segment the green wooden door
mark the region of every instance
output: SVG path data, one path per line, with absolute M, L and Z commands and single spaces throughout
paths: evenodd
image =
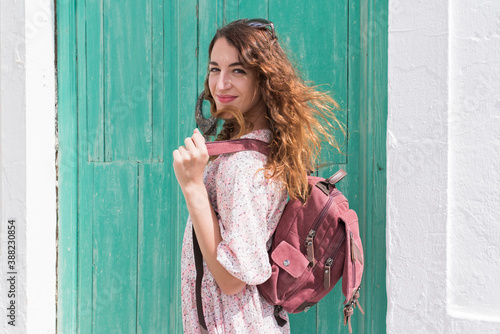
M 354 332 L 385 332 L 385 154 L 387 15 L 387 5 L 365 0 L 311 1 L 178 0 L 174 1 L 152 0 L 58 0 L 57 6 L 58 65 L 59 195 L 58 333 L 182 333 L 180 306 L 180 250 L 187 213 L 172 170 L 171 153 L 195 127 L 194 107 L 206 73 L 208 44 L 217 27 L 234 19 L 246 17 L 266 17 L 273 21 L 280 36 L 292 53 L 305 77 L 333 93 L 343 110 L 340 117 L 348 129 L 348 140 L 342 140 L 344 155 L 325 150 L 323 157 L 330 163 L 319 172 L 328 176 L 340 166 L 350 173 L 341 186 L 359 213 L 365 249 L 366 265 L 361 302 L 367 315 L 354 314 Z M 348 332 L 341 322 L 342 298 L 338 287 L 323 301 L 306 313 L 291 316 L 292 332 L 297 333 L 327 333 Z

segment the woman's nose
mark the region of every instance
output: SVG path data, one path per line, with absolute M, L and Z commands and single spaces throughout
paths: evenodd
M 231 88 L 231 81 L 226 74 L 222 73 L 219 76 L 217 83 L 217 88 L 219 91 L 226 90 L 230 88 Z

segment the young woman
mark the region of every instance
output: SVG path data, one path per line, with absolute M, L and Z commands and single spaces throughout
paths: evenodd
M 328 135 L 332 120 L 339 125 L 331 109 L 338 107 L 330 97 L 305 84 L 296 72 L 279 43 L 272 22 L 260 19 L 235 21 L 218 30 L 209 47 L 209 67 L 205 85 L 205 98 L 210 101 L 212 114 L 224 120 L 224 126 L 217 139 L 253 138 L 269 142 L 269 156 L 253 151 L 246 151 L 222 155 L 210 161 L 202 134 L 196 129 L 191 137 L 186 138 L 185 144 L 173 152 L 175 174 L 184 195 L 189 215 L 184 237 L 182 255 L 182 314 L 185 333 L 200 333 L 195 296 L 196 271 L 194 262 L 192 228 L 194 227 L 204 261 L 204 274 L 202 288 L 202 301 L 208 333 L 290 333 L 288 322 L 283 328 L 277 325 L 273 312 L 274 308 L 259 295 L 257 287 L 272 275 L 267 252 L 271 238 L 288 198 L 308 198 L 307 171 L 314 170 L 322 139 L 327 139 L 331 145 L 338 148 L 334 139 Z M 288 318 L 283 311 L 281 317 Z

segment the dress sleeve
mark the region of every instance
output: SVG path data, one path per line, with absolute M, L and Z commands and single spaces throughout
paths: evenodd
M 226 270 L 237 278 L 250 285 L 257 285 L 266 281 L 271 276 L 271 267 L 269 261 L 266 244 L 269 238 L 268 213 L 270 209 L 269 192 L 272 188 L 260 169 L 264 167 L 263 163 L 254 159 L 253 163 L 248 163 L 248 160 L 230 159 L 220 171 L 217 180 L 217 203 L 222 240 L 217 249 L 217 259 Z M 255 157 L 255 152 L 240 152 L 239 156 L 249 155 Z

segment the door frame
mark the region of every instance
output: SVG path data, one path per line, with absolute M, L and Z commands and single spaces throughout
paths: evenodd
M 360 221 L 368 222 L 362 237 L 371 250 L 365 260 L 365 285 L 369 286 L 361 299 L 373 312 L 362 317 L 363 327 L 378 332 L 386 332 L 387 297 L 385 280 L 386 274 L 386 142 L 387 116 L 388 3 L 372 0 L 349 0 L 348 105 L 351 114 L 359 118 L 358 128 L 349 127 L 349 132 L 360 131 L 359 161 L 363 163 L 359 168 L 360 186 L 358 190 L 359 216 Z M 77 332 L 78 304 L 78 164 L 78 126 L 77 117 L 78 99 L 77 74 L 82 65 L 77 62 L 77 34 L 83 34 L 76 30 L 76 7 L 82 5 L 83 1 L 69 0 L 56 0 L 57 97 L 58 133 L 59 145 L 57 163 L 58 187 L 57 304 L 57 329 L 62 333 Z

